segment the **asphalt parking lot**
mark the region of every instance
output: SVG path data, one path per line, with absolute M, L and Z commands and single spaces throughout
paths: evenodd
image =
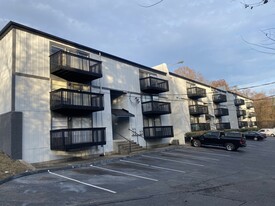
M 0 205 L 73 205 L 131 205 L 135 206 L 146 205 L 198 205 L 211 206 L 215 205 L 232 206 L 238 206 L 243 205 L 256 206 L 275 205 L 275 138 L 270 137 L 263 141 L 247 140 L 247 147 L 234 152 L 229 152 L 223 149 L 206 147 L 196 148 L 187 145 L 167 150 L 140 154 L 132 157 L 118 159 L 110 163 L 99 165 L 91 165 L 86 167 L 46 172 L 18 178 L 0 185 Z

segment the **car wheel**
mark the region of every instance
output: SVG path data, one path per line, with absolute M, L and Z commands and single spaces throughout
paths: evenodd
M 200 147 L 201 146 L 201 142 L 198 140 L 193 140 L 193 146 L 196 147 Z
M 257 141 L 258 141 L 258 137 L 254 137 L 254 140 Z
M 227 151 L 231 151 L 235 150 L 235 148 L 234 144 L 230 143 L 226 143 L 225 146 Z
M 274 134 L 271 134 L 272 137 L 274 137 Z

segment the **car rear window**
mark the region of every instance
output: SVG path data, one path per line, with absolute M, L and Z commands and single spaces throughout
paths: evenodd
M 237 137 L 242 137 L 242 133 L 238 132 L 228 132 L 224 134 L 226 135 L 224 136 Z

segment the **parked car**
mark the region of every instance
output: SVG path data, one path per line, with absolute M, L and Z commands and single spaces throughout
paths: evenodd
M 225 150 L 231 151 L 236 150 L 240 147 L 246 147 L 246 140 L 243 134 L 239 132 L 232 132 L 214 131 L 209 131 L 201 135 L 191 137 L 191 145 L 195 147 L 199 147 L 202 145 L 208 145 L 225 147 L 227 149 Z
M 270 136 L 274 137 L 275 135 L 275 128 L 263 128 L 258 131 L 259 132 L 265 134 L 266 136 Z
M 263 133 L 252 131 L 247 131 L 249 132 L 245 132 L 243 133 L 246 139 L 252 139 L 256 141 L 265 139 L 266 137 L 267 136 Z

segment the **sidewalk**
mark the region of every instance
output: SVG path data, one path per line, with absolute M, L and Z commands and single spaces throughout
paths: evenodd
M 164 145 L 166 146 L 156 148 L 146 149 L 142 151 L 137 152 L 124 155 L 114 154 L 106 155 L 104 156 L 96 155 L 84 157 L 74 157 L 65 159 L 55 160 L 45 162 L 29 164 L 29 168 L 31 168 L 31 169 L 23 173 L 17 174 L 4 179 L 0 180 L 0 185 L 12 180 L 18 178 L 25 176 L 41 173 L 50 171 L 64 170 L 68 169 L 84 167 L 88 167 L 91 165 L 100 165 L 109 163 L 130 157 L 134 156 L 138 156 L 145 153 L 149 153 L 165 151 L 177 148 L 183 148 L 181 147 L 185 145 Z
M 95 155 L 83 157 L 73 157 L 65 159 L 55 160 L 38 163 L 35 163 L 31 164 L 35 169 L 36 170 L 55 170 L 71 168 L 82 167 L 88 166 L 92 164 L 101 164 L 116 160 L 124 157 L 128 155 L 124 155 L 112 154 L 110 155 L 101 156 L 99 155 Z
M 155 148 L 145 149 L 141 151 L 135 152 L 128 154 L 121 155 L 119 154 L 109 154 L 104 156 L 96 155 L 89 156 L 83 157 L 73 157 L 65 159 L 48 161 L 47 162 L 35 163 L 31 164 L 35 169 L 36 170 L 56 170 L 70 168 L 84 167 L 92 164 L 94 165 L 105 164 L 114 161 L 132 156 L 141 155 L 139 154 L 148 153 L 162 151 L 170 150 L 170 149 L 182 147 L 182 145 L 166 145 L 164 146 Z

